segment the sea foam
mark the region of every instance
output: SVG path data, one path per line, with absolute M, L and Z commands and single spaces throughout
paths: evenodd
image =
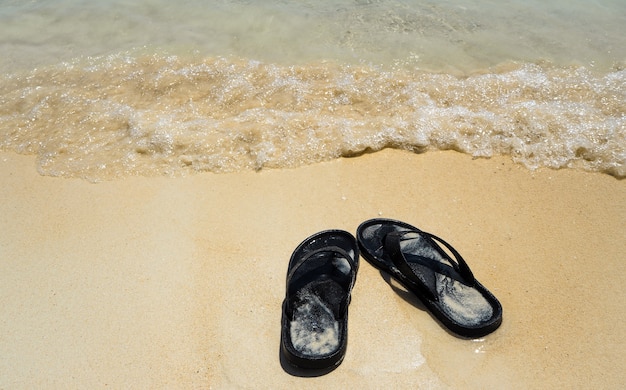
M 408 67 L 382 67 L 324 62 L 290 66 L 232 57 L 181 57 L 161 54 L 143 55 L 125 52 L 101 57 L 91 57 L 0 77 L 0 149 L 37 155 L 39 171 L 45 175 L 83 178 L 95 181 L 130 175 L 182 175 L 194 172 L 223 172 L 294 167 L 392 147 L 417 152 L 432 150 L 454 150 L 478 157 L 505 155 L 528 167 L 573 168 L 606 173 L 622 179 L 626 174 L 626 70 L 618 69 L 599 74 L 581 66 L 558 66 L 547 63 L 508 63 L 463 76 Z

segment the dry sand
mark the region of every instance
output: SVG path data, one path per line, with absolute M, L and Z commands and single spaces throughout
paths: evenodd
M 42 177 L 35 172 L 34 157 L 0 153 L 0 389 L 137 388 L 153 389 L 226 388 L 456 388 L 623 388 L 626 384 L 623 363 L 626 359 L 626 183 L 607 175 L 568 170 L 529 171 L 505 158 L 477 159 L 453 152 L 412 153 L 389 150 L 295 169 L 227 174 L 198 174 L 176 179 L 135 177 L 96 184 L 77 179 Z M 463 254 L 479 280 L 503 302 L 504 322 L 500 329 L 481 340 L 464 340 L 449 334 L 410 296 L 387 283 L 379 272 L 362 259 L 350 309 L 348 353 L 340 368 L 321 377 L 301 377 L 280 365 L 279 354 L 280 320 L 287 262 L 294 248 L 306 237 L 322 229 L 339 228 L 354 232 L 360 221 L 379 216 L 400 219 L 445 238 Z

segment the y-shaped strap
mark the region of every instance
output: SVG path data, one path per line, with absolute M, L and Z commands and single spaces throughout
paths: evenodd
M 343 249 L 337 246 L 328 246 L 306 253 L 293 267 L 289 273 L 287 286 L 288 310 L 292 310 L 291 305 L 293 298 L 293 294 L 310 282 L 318 278 L 323 275 L 336 281 L 344 289 L 346 296 L 342 298 L 339 308 L 339 312 L 343 313 L 350 301 L 350 288 L 354 285 L 356 273 L 354 272 L 355 268 L 355 263 L 351 256 Z M 315 262 L 314 257 L 324 254 L 329 254 L 322 265 L 313 263 L 311 269 L 305 270 L 301 275 L 297 275 L 298 270 L 306 264 L 310 262 Z M 336 264 L 327 264 L 339 256 L 347 260 L 349 267 L 347 273 L 342 271 Z M 320 274 L 320 267 L 332 267 L 332 272 L 328 273 Z M 345 278 L 343 281 L 339 278 Z
M 474 285 L 475 279 L 469 267 L 460 254 L 450 245 L 442 239 L 429 233 L 421 231 L 395 231 L 387 234 L 384 239 L 384 248 L 388 253 L 394 264 L 403 275 L 414 284 L 415 287 L 429 299 L 435 301 L 439 299 L 435 294 L 428 286 L 433 284 L 428 282 L 427 277 L 432 275 L 417 274 L 410 266 L 409 262 L 426 267 L 434 272 L 441 274 L 470 286 Z M 415 233 L 421 235 L 428 243 L 430 247 L 436 250 L 443 257 L 450 262 L 451 266 L 435 259 L 419 255 L 408 253 L 404 253 L 401 248 L 401 241 L 415 238 L 403 238 L 407 233 Z M 435 240 L 441 243 L 454 255 L 456 262 L 451 259 L 446 252 L 442 250 Z

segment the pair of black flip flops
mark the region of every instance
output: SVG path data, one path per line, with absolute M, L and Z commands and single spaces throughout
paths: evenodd
M 483 336 L 496 330 L 502 322 L 502 307 L 494 295 L 475 279 L 470 269 L 459 253 L 450 245 L 443 240 L 403 222 L 387 219 L 371 219 L 358 226 L 356 238 L 346 231 L 338 230 L 329 230 L 317 233 L 303 241 L 292 254 L 288 267 L 286 297 L 283 304 L 281 346 L 282 355 L 291 364 L 301 368 L 314 369 L 324 369 L 339 366 L 346 352 L 348 308 L 359 265 L 359 253 L 376 268 L 388 273 L 418 297 L 432 314 L 450 331 L 464 337 L 474 338 Z

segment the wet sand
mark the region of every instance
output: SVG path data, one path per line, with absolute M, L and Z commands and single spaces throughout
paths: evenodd
M 182 178 L 134 177 L 95 184 L 81 180 L 44 177 L 36 172 L 33 157 L 0 152 L 0 388 L 216 388 L 382 388 L 622 388 L 626 383 L 622 362 L 626 359 L 626 261 L 626 183 L 608 175 L 570 170 L 527 170 L 506 158 L 476 159 L 454 152 L 411 153 L 387 150 L 377 153 L 299 168 L 228 174 L 197 174 Z M 378 216 L 400 219 L 443 237 L 461 252 L 477 276 L 504 304 L 504 323 L 498 331 L 480 340 L 460 339 L 448 333 L 413 299 L 362 259 L 350 309 L 348 353 L 342 365 L 329 374 L 310 378 L 281 365 L 279 357 L 280 320 L 287 262 L 294 248 L 306 237 L 322 229 L 339 228 L 354 232 L 361 221 Z

